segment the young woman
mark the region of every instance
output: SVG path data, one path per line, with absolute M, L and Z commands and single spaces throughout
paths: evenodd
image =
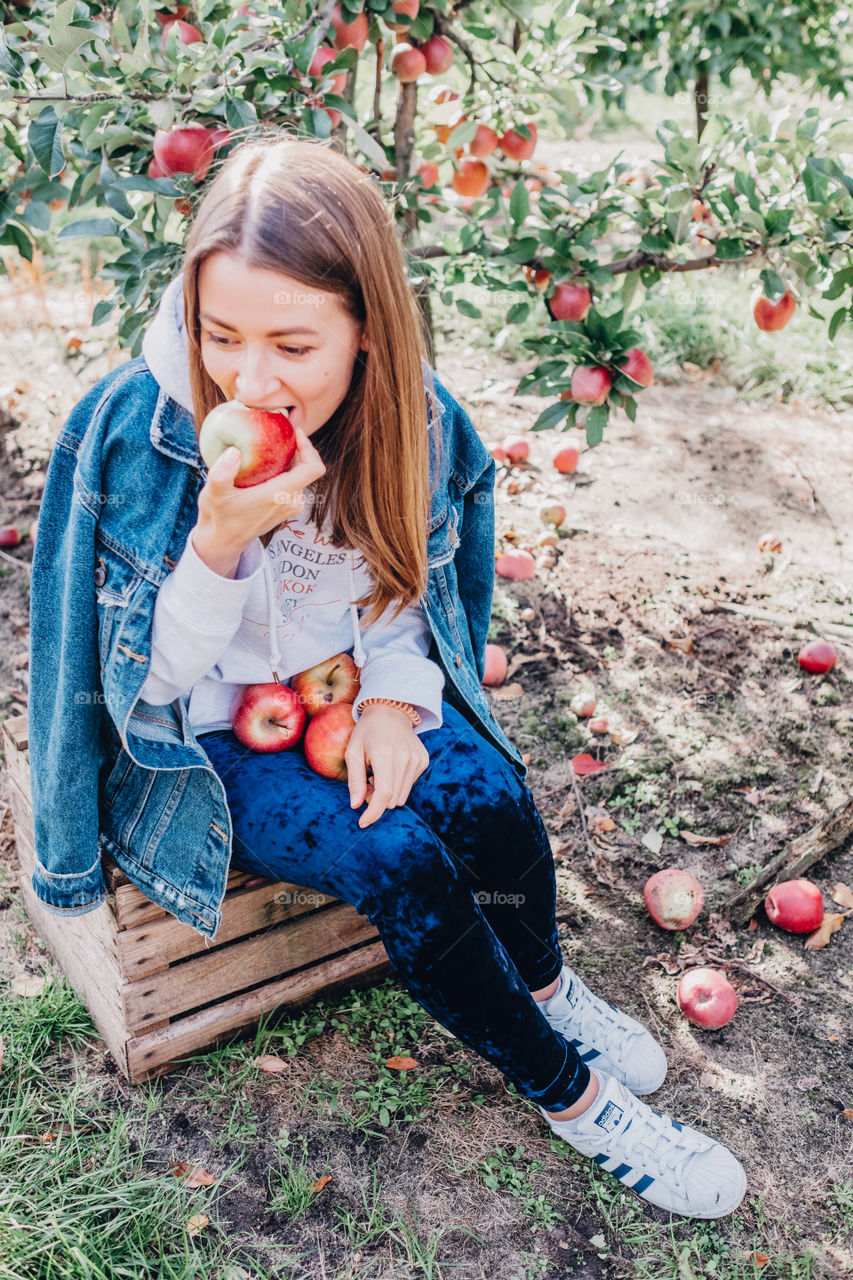
M 207 937 L 216 937 L 229 864 L 350 901 L 376 925 L 399 979 L 437 1021 L 508 1076 L 559 1136 L 650 1202 L 680 1214 L 712 1218 L 731 1213 L 745 1193 L 745 1174 L 733 1155 L 710 1138 L 655 1112 L 636 1096 L 657 1090 L 667 1070 L 663 1051 L 646 1029 L 593 994 L 562 961 L 555 919 L 555 866 L 520 756 L 494 720 L 481 687 L 493 584 L 493 462 L 463 410 L 432 373 L 392 216 L 373 179 L 327 144 L 276 137 L 239 145 L 210 184 L 189 233 L 181 275 L 167 288 L 140 355 L 102 379 L 70 413 L 50 462 L 33 567 L 30 738 L 37 854 L 33 888 L 49 910 L 79 915 L 104 903 L 99 844 L 147 895 Z M 241 746 L 229 727 L 233 699 L 246 684 L 287 679 L 341 652 L 351 652 L 360 673 L 344 784 L 315 774 L 300 750 L 266 754 Z M 227 450 L 207 471 L 197 449 L 198 428 L 214 405 L 235 398 L 255 407 L 289 411 L 299 446 L 290 470 L 250 489 L 234 487 L 239 454 Z

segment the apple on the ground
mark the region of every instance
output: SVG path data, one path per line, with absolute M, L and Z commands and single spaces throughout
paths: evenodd
M 677 1001 L 684 1016 L 695 1026 L 707 1029 L 719 1029 L 730 1021 L 738 1008 L 739 1000 L 737 993 L 722 972 L 709 967 L 690 970 L 680 980 L 677 991 Z
M 508 666 L 506 653 L 502 646 L 488 642 L 485 647 L 485 669 L 482 683 L 489 687 L 500 686 L 506 678 Z
M 299 699 L 309 718 L 314 716 L 330 705 L 341 702 L 353 704 L 360 688 L 358 669 L 352 657 L 346 651 L 333 656 L 314 666 L 291 677 L 290 684 Z
M 296 451 L 296 438 L 288 413 L 253 408 L 233 399 L 216 406 L 205 417 L 199 435 L 199 451 L 208 468 L 213 466 L 219 456 L 230 446 L 237 447 L 242 455 L 242 462 L 234 480 L 235 487 L 244 488 L 259 484 L 287 470 Z
M 772 923 L 790 932 L 797 933 L 810 933 L 820 927 L 824 916 L 824 909 L 822 897 L 819 887 L 808 879 L 798 878 L 779 883 L 770 890 L 765 901 L 765 911 Z
M 644 886 L 644 900 L 651 916 L 660 927 L 670 930 L 684 930 L 694 922 L 702 909 L 704 894 L 701 884 L 688 872 L 679 868 L 666 868 L 652 875 Z
M 275 752 L 292 749 L 301 739 L 307 719 L 306 713 L 293 689 L 283 683 L 270 682 L 248 685 L 238 695 L 232 708 L 231 718 L 233 733 L 243 745 L 260 752 Z

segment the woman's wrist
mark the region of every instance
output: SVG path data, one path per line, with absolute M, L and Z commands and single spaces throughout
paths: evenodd
M 237 571 L 244 548 L 236 548 L 224 547 L 216 540 L 214 532 L 209 526 L 199 522 L 193 528 L 190 535 L 193 547 L 199 558 L 214 572 L 223 577 L 235 579 Z
M 364 711 L 369 705 L 378 705 L 387 706 L 400 711 L 407 716 L 413 728 L 421 723 L 421 719 L 420 715 L 411 704 L 403 701 L 379 697 L 372 697 L 363 701 L 360 705 L 360 711 Z

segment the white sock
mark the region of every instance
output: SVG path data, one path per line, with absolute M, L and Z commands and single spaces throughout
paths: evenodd
M 558 976 L 558 986 L 552 995 L 541 1000 L 536 1000 L 535 1002 L 540 1005 L 544 1005 L 564 992 L 565 988 L 565 977 L 564 972 L 561 968 L 561 972 Z

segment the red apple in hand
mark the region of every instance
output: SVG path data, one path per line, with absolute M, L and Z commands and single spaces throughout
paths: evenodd
M 296 438 L 288 413 L 251 408 L 236 400 L 231 400 L 218 405 L 209 412 L 202 425 L 199 435 L 199 450 L 207 466 L 211 467 L 222 453 L 230 446 L 238 447 L 243 460 L 233 482 L 236 487 L 250 487 L 263 482 L 287 470 L 296 451 Z
M 275 752 L 292 749 L 300 740 L 306 724 L 307 716 L 295 692 L 287 685 L 275 682 L 247 685 L 238 696 L 233 706 L 231 716 L 233 733 L 243 745 L 260 752 Z
M 713 968 L 696 968 L 684 974 L 677 988 L 677 1000 L 682 1013 L 693 1025 L 707 1029 L 717 1029 L 727 1024 L 733 1017 L 740 1002 L 737 994 L 723 973 Z
M 352 704 L 339 702 L 325 708 L 310 719 L 305 734 L 303 746 L 307 762 L 314 772 L 324 777 L 336 780 L 347 781 L 345 754 L 355 723 L 352 712 Z
M 668 868 L 651 875 L 644 888 L 644 900 L 651 916 L 660 927 L 670 930 L 681 930 L 690 926 L 698 916 L 702 908 L 704 897 L 702 886 L 690 873 L 678 868 Z
M 817 885 L 806 879 L 800 878 L 779 883 L 770 890 L 765 901 L 765 910 L 771 922 L 781 928 L 794 933 L 810 933 L 820 927 L 824 916 L 824 908 L 821 893 Z
M 327 707 L 342 702 L 353 704 L 360 688 L 358 669 L 350 655 L 344 651 L 290 678 L 290 684 L 309 717 L 313 717 Z

